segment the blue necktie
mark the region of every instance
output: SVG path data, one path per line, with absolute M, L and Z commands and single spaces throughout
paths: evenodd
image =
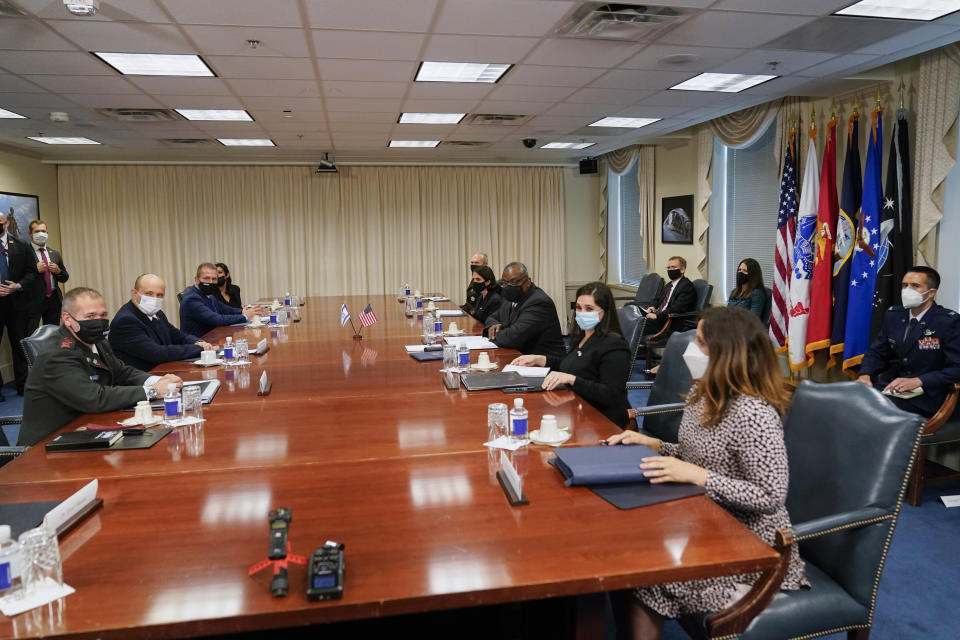
M 6 283 L 9 279 L 8 256 L 6 245 L 0 240 L 0 254 L 3 254 L 0 258 L 0 281 Z

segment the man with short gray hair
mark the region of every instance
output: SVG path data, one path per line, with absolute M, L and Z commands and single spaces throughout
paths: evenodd
M 525 265 L 519 262 L 511 262 L 503 270 L 501 283 L 501 294 L 507 303 L 503 304 L 486 319 L 484 334 L 499 347 L 515 349 L 526 355 L 533 354 L 564 357 L 565 350 L 555 304 L 546 293 L 532 283 Z
M 473 314 L 477 303 L 478 298 L 483 289 L 482 282 L 480 287 L 472 279 L 473 274 L 479 266 L 488 266 L 488 255 L 483 252 L 478 252 L 471 256 L 470 261 L 471 279 L 467 289 L 466 302 L 460 307 L 468 314 Z

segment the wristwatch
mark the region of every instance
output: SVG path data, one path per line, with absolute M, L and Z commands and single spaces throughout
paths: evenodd
M 147 390 L 147 399 L 149 400 L 153 400 L 157 398 L 158 397 L 158 393 L 157 389 L 153 387 L 149 387 Z

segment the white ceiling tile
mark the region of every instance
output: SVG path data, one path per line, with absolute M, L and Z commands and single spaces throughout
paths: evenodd
M 556 102 L 564 99 L 576 90 L 572 87 L 529 86 L 513 85 L 496 86 L 488 96 L 488 99 L 499 100 L 528 101 Z
M 614 105 L 626 105 L 634 103 L 646 97 L 651 95 L 651 91 L 590 88 L 586 88 L 580 90 L 568 97 L 567 102 L 585 103 L 592 103 Z
M 445 139 L 456 130 L 457 125 L 436 125 L 414 124 L 397 124 L 393 128 L 391 137 L 396 139 L 413 140 L 420 140 Z
M 512 134 L 517 131 L 517 127 L 504 127 L 493 125 L 461 125 L 450 135 L 450 139 L 482 141 L 494 141 L 502 139 L 504 136 Z
M 181 95 L 153 94 L 154 98 L 168 108 L 201 109 L 240 109 L 244 108 L 244 104 L 236 98 L 232 96 Z
M 341 123 L 368 123 L 395 124 L 399 114 L 396 112 L 387 112 L 379 113 L 371 112 L 359 113 L 347 111 L 343 112 L 329 111 L 327 114 L 332 125 L 336 126 Z
M 200 77 L 152 77 L 130 76 L 129 80 L 146 92 L 152 94 L 175 95 L 230 95 L 230 90 L 223 80 L 218 78 Z
M 677 45 L 653 44 L 619 66 L 629 69 L 644 69 L 670 71 L 688 71 L 694 75 L 748 52 L 748 49 L 724 47 L 704 47 L 689 45 Z M 669 56 L 696 56 L 688 62 L 680 63 L 669 61 Z
M 584 86 L 602 74 L 605 70 L 596 68 L 547 66 L 520 64 L 512 68 L 498 84 L 508 85 L 517 84 L 521 85 L 538 86 L 578 87 Z
M 814 65 L 797 72 L 795 75 L 809 77 L 824 77 L 839 73 L 865 65 L 869 65 L 871 61 L 875 60 L 878 56 L 874 55 L 854 54 L 844 54 L 821 64 Z
M 37 76 L 27 76 L 28 79 L 54 92 L 61 93 L 89 93 L 93 92 L 119 94 L 138 94 L 142 91 L 123 77 L 109 76 L 73 76 L 39 75 Z
M 526 0 L 486 0 L 479 2 L 472 0 L 447 0 L 444 4 L 435 26 L 435 31 L 440 33 L 532 36 L 550 35 L 554 26 L 575 3 L 571 2 Z
M 371 136 L 384 136 L 390 133 L 395 127 L 395 123 L 365 122 L 350 122 L 348 123 L 338 123 L 336 130 L 336 134 L 344 133 L 356 135 L 368 134 Z
M 323 81 L 323 91 L 325 96 L 333 98 L 349 98 L 356 97 L 360 98 L 403 97 L 409 84 L 405 82 L 363 82 L 341 81 Z
M 313 130 L 326 130 L 326 112 L 322 111 L 291 110 L 290 117 L 286 117 L 283 110 L 257 109 L 249 112 L 253 118 L 267 128 L 273 127 L 277 123 L 284 123 L 293 124 Z
M 262 119 L 258 121 L 263 129 L 269 133 L 277 132 L 296 133 L 305 133 L 313 131 L 325 131 L 325 128 L 319 123 L 311 123 L 299 122 L 289 119 L 290 120 L 264 122 Z
M 708 70 L 713 72 L 747 74 L 790 75 L 805 68 L 837 57 L 834 53 L 756 49 L 723 64 Z M 775 69 L 771 69 L 770 62 L 778 62 Z
M 580 103 L 561 103 L 546 111 L 544 115 L 559 116 L 579 116 L 585 119 L 593 117 L 597 117 L 610 114 L 613 108 L 602 104 Z M 588 125 L 588 122 L 583 123 Z
M 407 95 L 408 99 L 424 100 L 429 99 L 461 99 L 480 100 L 489 94 L 495 85 L 480 83 L 440 83 L 429 82 L 425 83 L 413 83 Z M 437 111 L 437 109 L 430 109 L 427 111 Z
M 196 53 L 195 47 L 185 39 L 178 28 L 173 25 L 136 22 L 132 23 L 113 23 L 92 21 L 64 20 L 52 20 L 48 22 L 51 27 L 86 51 L 145 53 Z
M 70 94 L 68 98 L 84 106 L 94 108 L 163 108 L 162 104 L 150 97 L 140 94 Z
M 154 0 L 102 0 L 100 9 L 95 16 L 81 18 L 85 21 L 140 21 L 165 23 L 171 21 L 163 10 Z M 51 19 L 62 19 L 70 17 L 63 4 L 62 0 L 16 0 L 16 4 L 42 18 Z
M 317 57 L 324 58 L 375 59 L 386 60 L 418 60 L 424 36 L 421 34 L 359 31 L 311 30 L 311 32 Z
M 426 48 L 422 56 L 423 60 L 455 62 L 515 63 L 522 59 L 538 42 L 536 38 L 451 35 L 434 35 L 429 37 Z
M 276 80 L 254 79 L 233 79 L 224 81 L 241 97 L 252 96 L 279 96 L 302 97 L 317 97 L 321 94 L 316 80 Z
M 45 92 L 46 90 L 27 80 L 31 80 L 30 76 L 25 79 L 9 74 L 0 74 L 0 92 L 15 92 L 22 93 Z
M 568 39 L 554 38 L 542 41 L 523 62 L 530 64 L 557 66 L 612 68 L 638 52 L 642 46 L 634 43 L 599 41 L 580 39 Z
M 323 109 L 323 101 L 319 98 L 287 97 L 272 97 L 248 97 L 243 99 L 243 103 L 244 107 L 251 110 L 264 109 L 279 111 L 286 109 L 312 111 L 318 111 Z
M 412 81 L 420 62 L 338 59 L 318 59 L 317 62 L 322 80 L 386 81 Z
M 609 115 L 620 117 L 670 118 L 689 111 L 690 107 L 634 105 L 622 109 L 612 113 Z
M 403 103 L 403 112 L 421 112 L 470 113 L 474 111 L 479 101 L 478 99 L 412 99 L 408 97 Z
M 347 2 L 340 0 L 312 0 L 306 4 L 308 17 L 313 28 L 423 32 L 428 30 L 437 2 L 436 0 L 391 0 L 387 3 L 380 0 L 351 0 Z
M 742 47 L 755 47 L 783 35 L 812 21 L 813 17 L 734 12 L 717 12 L 707 11 L 691 18 L 676 28 L 663 35 L 658 42 L 668 44 L 680 44 L 695 43 L 699 45 L 722 47 L 734 43 Z
M 589 85 L 593 88 L 613 88 L 648 91 L 656 91 L 668 88 L 690 78 L 693 74 L 689 72 L 674 72 L 647 70 L 633 70 L 620 69 L 610 71 Z
M 374 112 L 395 111 L 399 112 L 400 102 L 400 98 L 384 98 L 374 99 L 352 98 L 328 98 L 325 102 L 327 109 L 331 111 L 344 111 L 351 110 L 361 112 Z
M 37 21 L 25 18 L 13 18 L 5 17 L 0 20 L 0 49 L 25 50 L 41 50 L 50 51 L 54 50 L 69 51 L 75 51 L 76 47 L 62 38 L 44 24 Z
M 953 25 L 926 24 L 911 30 L 906 33 L 883 40 L 857 50 L 858 53 L 871 54 L 888 54 L 895 51 L 908 48 L 926 42 L 930 42 L 950 34 L 956 34 L 958 28 Z
M 61 52 L 33 52 L 9 51 L 0 56 L 0 67 L 10 72 L 23 75 L 29 74 L 76 75 L 116 75 L 116 71 L 106 65 L 92 55 Z
M 737 94 L 746 98 L 750 96 L 763 95 L 777 96 L 788 95 L 792 95 L 792 90 L 810 81 L 810 78 L 800 77 L 779 77 L 746 90 Z
M 3 95 L 2 100 L 4 106 L 9 108 L 16 107 L 28 107 L 53 108 L 67 110 L 76 104 L 70 100 L 76 97 L 71 95 L 70 99 L 48 93 L 27 93 L 21 94 L 9 93 Z M 25 112 L 20 115 L 28 115 Z M 13 109 L 19 113 L 18 109 Z
M 225 78 L 257 78 L 280 79 L 314 79 L 315 75 L 312 63 L 309 58 L 290 58 L 239 56 L 209 56 L 204 59 L 210 64 L 218 76 Z
M 310 56 L 306 34 L 303 29 L 285 28 L 251 27 L 188 26 L 182 28 L 192 40 L 198 44 L 200 54 L 252 56 L 284 56 L 304 58 Z M 259 40 L 260 44 L 253 50 L 246 42 L 251 39 Z
M 574 128 L 578 128 L 584 125 L 584 118 L 581 116 L 566 116 L 544 115 L 538 115 L 528 123 L 537 128 L 546 128 L 558 130 L 568 130 Z
M 710 6 L 710 10 L 722 10 L 745 11 L 779 13 L 799 15 L 828 15 L 839 9 L 850 5 L 855 0 L 763 0 L 759 2 L 755 0 L 721 0 Z
M 190 0 L 160 0 L 177 22 L 184 24 L 194 24 L 291 27 L 302 26 L 299 14 L 297 0 L 270 0 L 266 2 L 259 0 L 229 0 L 229 2 L 218 2 Z
M 508 114 L 525 115 L 534 115 L 542 113 L 551 108 L 556 103 L 552 102 L 534 102 L 524 101 L 520 102 L 508 101 L 485 100 L 478 105 L 476 111 L 482 113 Z
M 704 92 L 673 90 L 665 90 L 638 102 L 637 106 L 669 106 L 693 108 L 725 103 L 736 99 L 736 94 L 722 94 L 715 92 Z

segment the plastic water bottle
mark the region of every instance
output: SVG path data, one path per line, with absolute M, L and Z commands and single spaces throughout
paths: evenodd
M 443 321 L 438 310 L 433 320 L 434 331 L 435 335 L 439 338 L 443 336 Z
M 181 414 L 181 394 L 174 384 L 170 384 L 164 399 L 165 420 L 170 421 L 178 420 Z
M 458 359 L 458 366 L 461 371 L 469 371 L 470 363 L 470 357 L 469 348 L 463 343 L 459 344 L 457 349 Z
M 411 294 L 410 284 L 405 282 L 404 287 L 404 295 L 408 298 Z
M 434 329 L 434 322 L 432 313 L 428 310 L 424 316 L 422 334 L 423 339 L 422 340 L 425 345 L 433 345 L 436 335 Z
M 11 530 L 9 525 L 0 525 L 0 599 L 21 589 L 21 580 L 22 564 L 19 544 L 11 538 Z
M 291 295 L 289 291 L 285 293 L 284 300 L 284 305 L 289 308 L 291 305 Z
M 235 360 L 235 348 L 232 337 L 227 337 L 225 343 L 223 350 L 223 354 L 224 360 L 226 364 L 234 364 Z
M 514 398 L 514 407 L 510 412 L 510 435 L 515 440 L 521 440 L 526 439 L 528 430 L 528 412 L 523 406 L 523 398 Z

